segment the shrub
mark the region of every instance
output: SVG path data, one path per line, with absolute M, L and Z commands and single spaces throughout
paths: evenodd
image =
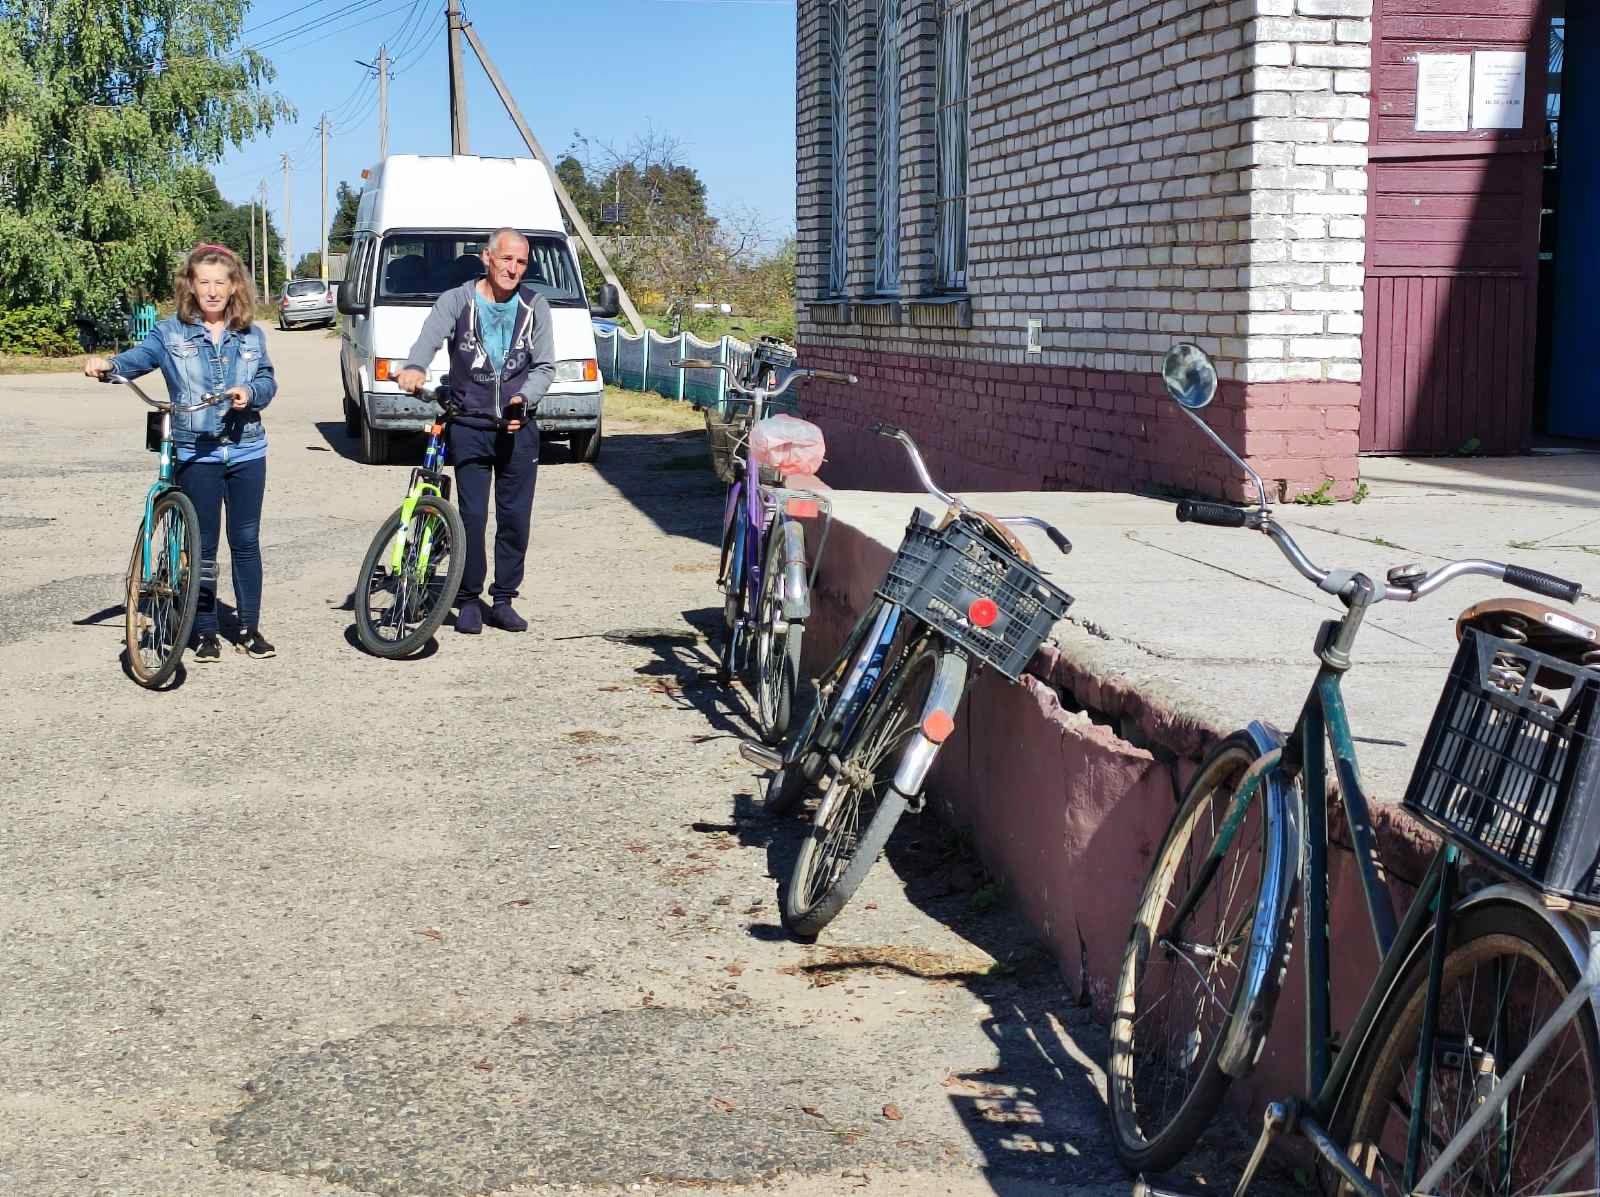
M 44 304 L 17 308 L 0 308 L 0 352 L 44 356 L 66 356 L 82 352 L 72 331 L 64 308 Z

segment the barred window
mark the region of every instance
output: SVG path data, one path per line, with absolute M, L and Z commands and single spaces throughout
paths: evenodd
M 967 214 L 969 99 L 969 20 L 971 0 L 941 0 L 936 90 L 937 155 L 936 162 L 936 282 L 942 290 L 959 291 L 966 288 L 967 256 Z
M 828 74 L 830 133 L 829 167 L 830 181 L 828 292 L 837 295 L 845 293 L 847 278 L 847 72 L 846 47 L 848 27 L 847 0 L 826 0 L 826 58 Z
M 893 293 L 898 289 L 899 252 L 900 15 L 901 0 L 877 0 L 875 161 L 876 175 L 875 207 L 874 284 L 879 294 Z

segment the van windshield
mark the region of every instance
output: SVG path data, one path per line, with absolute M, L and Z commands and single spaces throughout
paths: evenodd
M 404 306 L 430 305 L 444 292 L 484 273 L 480 256 L 490 231 L 478 233 L 439 233 L 399 232 L 388 234 L 383 244 L 378 270 L 377 303 Z M 582 286 L 565 239 L 549 235 L 528 234 L 530 246 L 529 263 L 523 283 L 546 297 L 552 307 L 588 307 Z

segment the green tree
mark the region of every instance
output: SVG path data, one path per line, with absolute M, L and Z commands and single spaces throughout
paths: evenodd
M 357 218 L 360 193 L 359 189 L 352 189 L 348 183 L 341 181 L 336 189 L 336 210 L 328 231 L 328 250 L 330 254 L 349 252 Z
M 311 251 L 303 255 L 295 265 L 294 278 L 321 279 L 321 256 L 320 251 Z
M 292 113 L 285 101 L 264 89 L 275 72 L 257 52 L 237 49 L 246 0 L 0 0 L 0 293 L 12 304 L 43 303 L 102 309 L 132 292 L 159 290 L 196 231 L 195 213 L 210 180 L 203 167 Z

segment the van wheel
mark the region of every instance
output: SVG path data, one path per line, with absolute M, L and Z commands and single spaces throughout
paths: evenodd
M 602 436 L 602 428 L 598 424 L 592 432 L 573 433 L 569 440 L 570 451 L 574 460 L 586 463 L 594 463 L 599 455 Z
M 390 453 L 390 433 L 373 427 L 369 419 L 361 418 L 360 425 L 363 459 L 367 464 L 380 465 L 388 464 Z
M 363 422 L 360 409 L 349 397 L 343 399 L 344 432 L 353 439 L 361 436 Z

